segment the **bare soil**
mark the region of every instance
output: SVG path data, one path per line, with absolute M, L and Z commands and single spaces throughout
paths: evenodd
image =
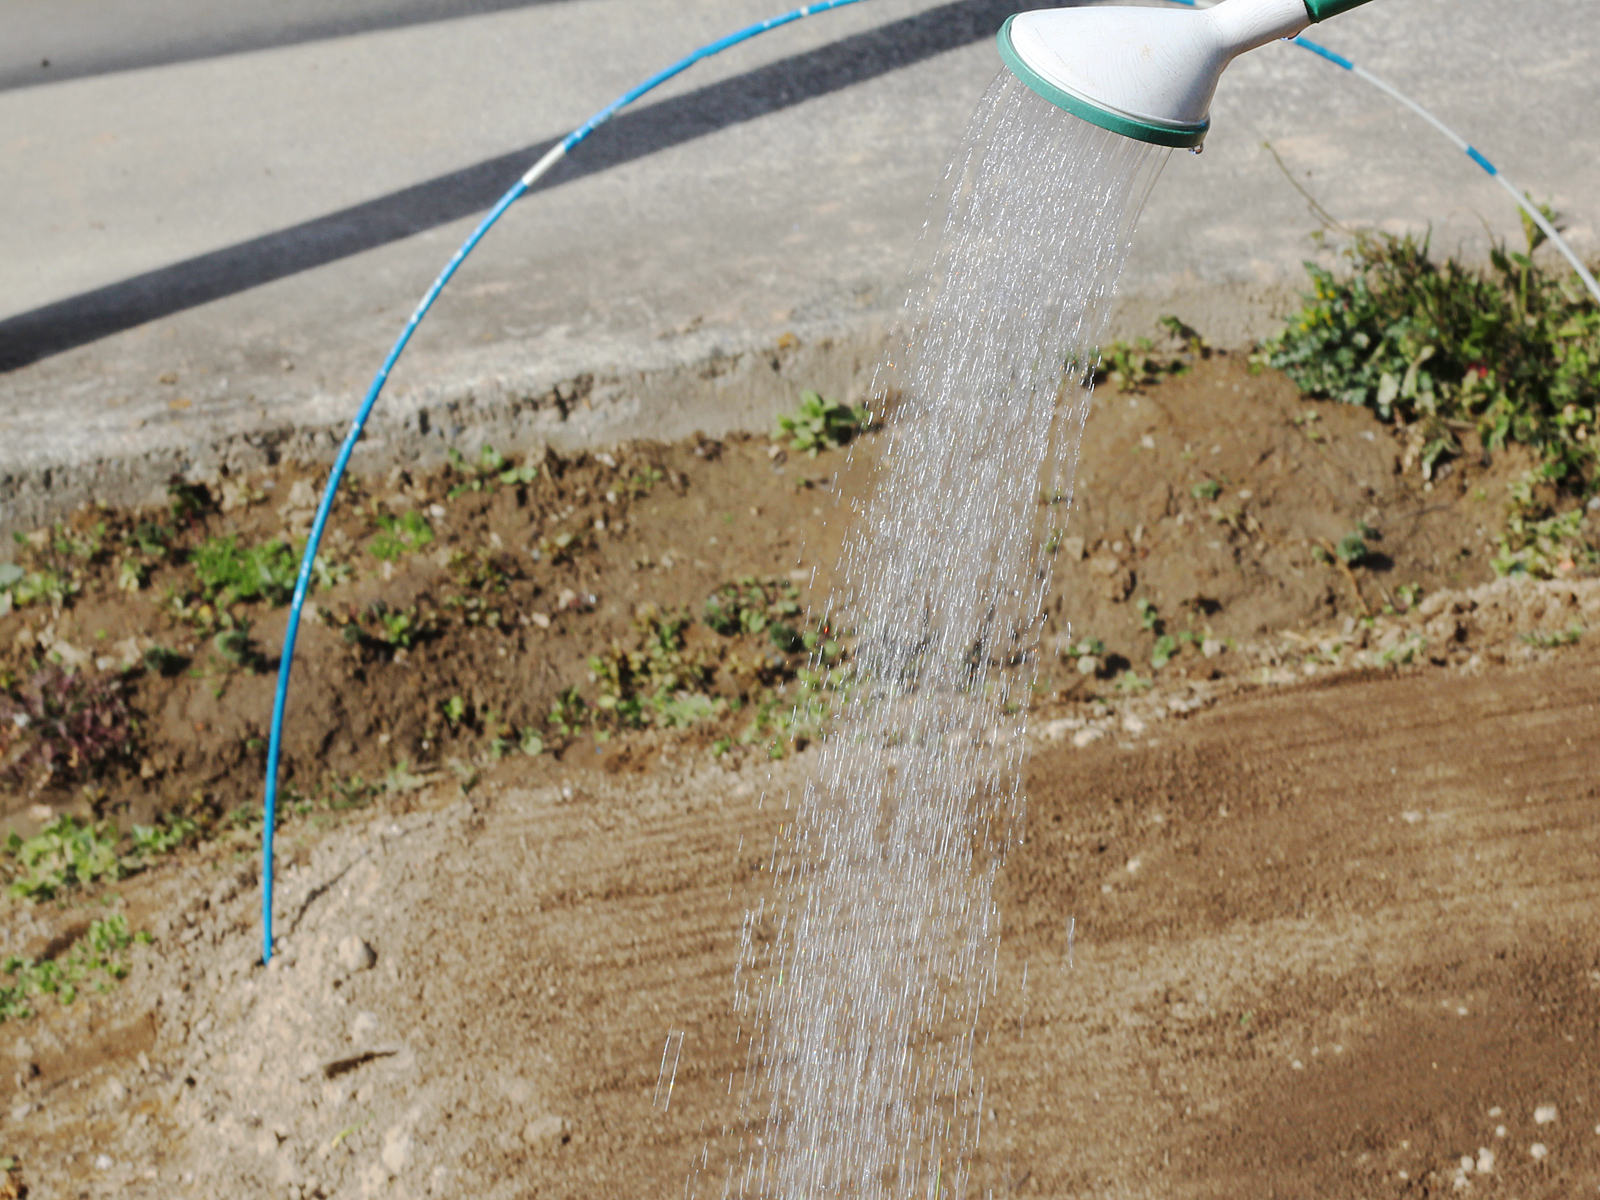
M 1492 582 L 1485 551 L 1515 459 L 1468 454 L 1430 486 L 1398 468 L 1405 444 L 1363 411 L 1303 402 L 1283 379 L 1221 356 L 1144 393 L 1100 392 L 1060 553 L 1033 737 L 1026 838 L 1001 873 L 1002 978 L 981 1062 L 991 1109 L 974 1178 L 995 1196 L 1574 1197 L 1600 1188 L 1600 910 L 1596 910 L 1600 581 Z M 0 1028 L 2 1152 L 16 1157 L 33 1196 L 572 1196 L 717 1195 L 736 1126 L 742 1047 L 729 1008 L 741 912 L 768 886 L 762 863 L 812 757 L 803 745 L 738 741 L 761 694 L 783 686 L 797 664 L 767 641 L 689 629 L 727 711 L 695 726 L 560 737 L 543 719 L 563 687 L 597 697 L 585 661 L 613 641 L 631 644 L 639 604 L 696 611 L 713 588 L 744 575 L 792 581 L 816 607 L 877 443 L 811 460 L 736 437 L 541 461 L 537 481 L 445 497 L 458 475 L 372 479 L 338 512 L 334 546 L 356 575 L 316 598 L 334 620 L 304 628 L 287 765 L 304 809 L 280 831 L 279 956 L 260 968 L 253 838 L 215 819 L 204 842 L 123 883 L 0 916 L 0 950 L 48 957 L 109 909 L 155 935 L 120 987 Z M 161 598 L 190 586 L 176 551 L 137 595 L 115 590 L 113 556 L 82 568 L 83 591 L 64 609 L 26 608 L 0 619 L 6 665 L 19 679 L 53 648 L 62 658 L 145 637 L 189 656 L 198 674 L 133 670 L 125 683 L 142 728 L 136 753 L 93 781 L 14 782 L 6 810 L 19 832 L 69 805 L 139 818 L 178 806 L 217 817 L 256 796 L 271 673 L 208 660 L 209 632 Z M 222 531 L 292 535 L 304 509 L 286 501 L 305 472 L 287 466 L 272 479 L 218 481 L 215 495 L 272 497 L 197 515 L 179 549 Z M 437 611 L 438 630 L 403 655 L 344 640 L 338 617 L 376 601 Z M 377 530 L 374 504 L 429 512 L 439 540 L 386 571 L 361 550 Z M 494 722 L 545 732 L 544 754 L 489 754 Z M 1371 555 L 1347 571 L 1324 552 L 1364 522 Z M 283 609 L 240 605 L 262 648 L 277 645 Z M 461 552 L 500 563 L 490 587 L 464 582 Z M 1089 637 L 1105 643 L 1094 672 L 1055 652 Z M 664 1044 L 682 1034 L 669 1100 L 658 1097 Z M 423 787 L 351 790 L 406 765 Z M 451 596 L 489 600 L 499 616 L 471 624 Z M 1193 633 L 1158 670 L 1151 652 L 1161 633 Z M 469 706 L 455 724 L 440 715 L 452 696 Z M 560 532 L 584 543 L 551 562 Z M 85 514 L 123 529 L 135 514 Z

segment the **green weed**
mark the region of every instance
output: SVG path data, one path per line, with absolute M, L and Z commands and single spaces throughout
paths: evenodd
M 627 650 L 615 642 L 605 651 L 589 658 L 590 678 L 598 684 L 597 715 L 620 728 L 641 728 L 651 724 L 669 728 L 683 727 L 721 710 L 705 692 L 712 679 L 715 668 L 700 655 L 686 651 L 684 633 L 691 621 L 686 615 L 670 616 L 647 606 L 636 619 L 637 646 Z
M 383 512 L 376 519 L 380 530 L 368 543 L 368 553 L 381 561 L 396 561 L 433 543 L 435 535 L 431 525 L 419 510 L 411 509 L 397 517 Z
M 340 630 L 341 636 L 346 643 L 377 652 L 391 658 L 400 650 L 410 650 L 421 642 L 438 635 L 443 625 L 437 614 L 412 605 L 401 608 L 391 608 L 382 601 L 376 601 L 361 610 L 349 608 L 342 617 L 326 607 L 318 610 L 324 623 Z
M 15 563 L 0 563 L 0 616 L 11 610 L 43 602 L 59 608 L 72 596 L 80 590 L 77 582 L 51 569 L 27 570 Z
M 292 547 L 282 541 L 269 541 L 250 547 L 241 546 L 232 534 L 208 539 L 191 553 L 191 562 L 206 600 L 222 605 L 261 599 L 276 605 L 287 603 L 294 590 L 298 563 Z
M 1580 621 L 1574 620 L 1566 630 L 1553 633 L 1538 631 L 1520 634 L 1520 638 L 1525 644 L 1546 649 L 1575 644 L 1580 641 L 1587 631 Z
M 817 392 L 808 390 L 801 393 L 799 407 L 794 413 L 777 416 L 772 437 L 774 441 L 788 440 L 792 449 L 815 457 L 821 450 L 843 446 L 871 425 L 871 413 L 865 406 L 854 406 L 828 401 Z
M 1577 525 L 1544 525 L 1574 512 L 1582 520 L 1581 502 L 1600 489 L 1596 420 L 1600 412 L 1600 308 L 1573 273 L 1545 268 L 1532 257 L 1544 235 L 1527 220 L 1524 251 L 1494 247 L 1488 272 L 1473 271 L 1452 259 L 1435 263 L 1425 239 L 1361 233 L 1345 251 L 1352 269 L 1345 278 L 1308 262 L 1313 288 L 1297 318 L 1263 346 L 1258 360 L 1285 371 L 1305 393 L 1372 408 L 1381 418 L 1410 428 L 1409 458 L 1430 478 L 1439 464 L 1461 453 L 1458 432 L 1474 428 L 1488 450 L 1516 443 L 1532 448 L 1540 465 L 1512 491 L 1505 548 L 1496 561 L 1496 570 L 1545 575 L 1588 551 Z
M 1177 638 L 1170 634 L 1163 634 L 1156 639 L 1153 646 L 1151 660 L 1152 668 L 1158 670 L 1167 665 L 1178 652 L 1179 642 Z
M 1120 340 L 1112 342 L 1100 351 L 1098 365 L 1095 373 L 1096 382 L 1107 381 L 1115 385 L 1118 391 L 1127 392 L 1158 383 L 1164 378 L 1184 374 L 1190 369 L 1188 364 L 1156 351 L 1154 343 L 1149 339 L 1140 337 L 1131 343 Z
M 492 491 L 496 484 L 507 485 L 524 485 L 538 478 L 538 468 L 531 465 L 515 466 L 506 457 L 489 445 L 483 445 L 475 463 L 470 463 L 453 447 L 447 451 L 450 465 L 459 480 L 447 493 L 447 501 L 469 492 Z
M 0 964 L 0 972 L 11 976 L 14 981 L 10 986 L 0 986 L 0 1020 L 31 1018 L 35 1011 L 34 1002 L 44 995 L 54 995 L 63 1007 L 72 1005 L 84 984 L 94 981 L 97 991 L 104 992 L 126 977 L 130 969 L 127 951 L 135 942 L 147 944 L 152 940 L 147 933 L 131 933 L 125 916 L 119 913 L 92 923 L 86 933 L 75 942 L 64 958 L 39 961 L 15 955 L 9 956 Z

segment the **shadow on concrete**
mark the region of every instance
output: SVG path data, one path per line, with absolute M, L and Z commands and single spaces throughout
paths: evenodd
M 0 371 L 8 371 L 157 319 L 348 257 L 486 210 L 559 138 L 550 138 L 530 146 L 321 217 L 167 266 L 0 321 Z M 617 117 L 536 185 L 535 191 L 569 182 L 882 75 L 993 35 L 1008 14 L 1031 5 L 1009 0 L 958 0 Z
M 123 0 L 50 0 L 37 17 L 25 10 L 8 13 L 0 56 L 0 91 L 294 45 L 412 25 L 438 22 L 557 2 L 553 0 L 341 0 L 314 8 L 258 3 L 217 4 L 212 0 L 142 0 L 132 7 Z

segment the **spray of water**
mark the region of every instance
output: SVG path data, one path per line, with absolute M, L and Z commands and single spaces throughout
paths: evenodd
M 876 491 L 846 551 L 831 611 L 858 639 L 840 712 L 772 862 L 777 897 L 748 918 L 738 1006 L 755 1029 L 748 1092 L 754 1136 L 726 1184 L 727 1195 L 798 1200 L 962 1197 L 982 1128 L 982 1083 L 972 1065 L 982 1006 L 995 993 L 998 914 L 991 894 L 996 870 L 1021 830 L 1023 726 L 1050 567 L 1041 532 L 1065 519 L 1096 352 L 1138 212 L 1166 153 L 1085 124 L 1046 104 L 1004 73 L 977 108 L 963 152 L 947 173 L 948 216 L 929 230 L 908 314 L 909 337 L 880 382 L 898 395 Z

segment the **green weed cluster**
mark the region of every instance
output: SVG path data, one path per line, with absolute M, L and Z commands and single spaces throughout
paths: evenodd
M 118 881 L 143 868 L 152 859 L 171 852 L 198 833 L 195 821 L 177 817 L 152 826 L 132 826 L 129 851 L 122 853 L 118 831 L 108 822 L 93 823 L 64 813 L 27 840 L 13 833 L 4 846 L 14 865 L 9 894 L 33 901 L 52 900 L 67 891 L 103 881 Z
M 116 914 L 92 923 L 86 933 L 76 941 L 64 957 L 40 961 L 12 955 L 0 962 L 0 971 L 12 978 L 11 985 L 0 986 L 0 1021 L 28 1018 L 34 1014 L 34 1002 L 44 995 L 54 995 L 62 1006 L 72 1005 L 84 984 L 94 981 L 98 991 L 105 992 L 129 973 L 128 949 L 135 943 L 147 944 L 152 940 L 147 933 L 130 932 L 125 915 Z
M 865 406 L 853 406 L 827 400 L 814 390 L 801 392 L 799 407 L 794 413 L 777 416 L 772 437 L 774 441 L 788 441 L 792 449 L 815 457 L 821 450 L 844 446 L 871 425 L 871 413 Z
M 494 447 L 486 444 L 481 447 L 477 461 L 469 462 L 454 446 L 447 451 L 450 467 L 457 479 L 447 493 L 447 501 L 469 492 L 493 491 L 496 485 L 517 486 L 533 482 L 538 476 L 538 468 L 530 464 L 516 466 Z
M 630 648 L 617 643 L 589 659 L 590 680 L 597 692 L 591 702 L 574 686 L 561 692 L 545 723 L 552 736 L 568 741 L 588 727 L 602 740 L 625 728 L 683 728 L 752 706 L 755 713 L 740 742 L 815 736 L 830 706 L 823 693 L 837 689 L 823 678 L 844 652 L 826 621 L 805 624 L 797 589 L 788 581 L 747 576 L 720 586 L 704 603 L 698 622 L 691 612 L 666 613 L 647 605 L 635 615 L 636 639 Z M 689 634 L 698 623 L 717 637 L 693 639 Z M 781 692 L 791 681 L 800 690 L 798 703 Z M 730 737 L 718 741 L 719 753 L 734 744 Z M 810 668 L 798 659 L 809 655 Z
M 1485 273 L 1451 260 L 1435 262 L 1426 239 L 1363 232 L 1344 251 L 1352 268 L 1346 277 L 1307 262 L 1314 289 L 1285 329 L 1263 346 L 1258 360 L 1284 371 L 1306 393 L 1371 408 L 1383 419 L 1411 428 L 1411 457 L 1430 478 L 1438 465 L 1462 452 L 1458 434 L 1473 428 L 1490 451 L 1516 443 L 1534 449 L 1539 466 L 1514 486 L 1494 565 L 1497 572 L 1545 575 L 1597 557 L 1581 540 L 1582 502 L 1600 491 L 1596 420 L 1600 412 L 1600 309 L 1575 274 L 1548 270 L 1533 258 L 1544 235 L 1526 218 L 1527 244 L 1523 252 L 1496 246 Z
M 276 605 L 286 604 L 294 591 L 298 564 L 293 548 L 286 543 L 274 540 L 251 546 L 241 545 L 236 536 L 230 535 L 209 538 L 191 553 L 191 563 L 206 600 L 224 606 L 237 602 L 263 600 Z

